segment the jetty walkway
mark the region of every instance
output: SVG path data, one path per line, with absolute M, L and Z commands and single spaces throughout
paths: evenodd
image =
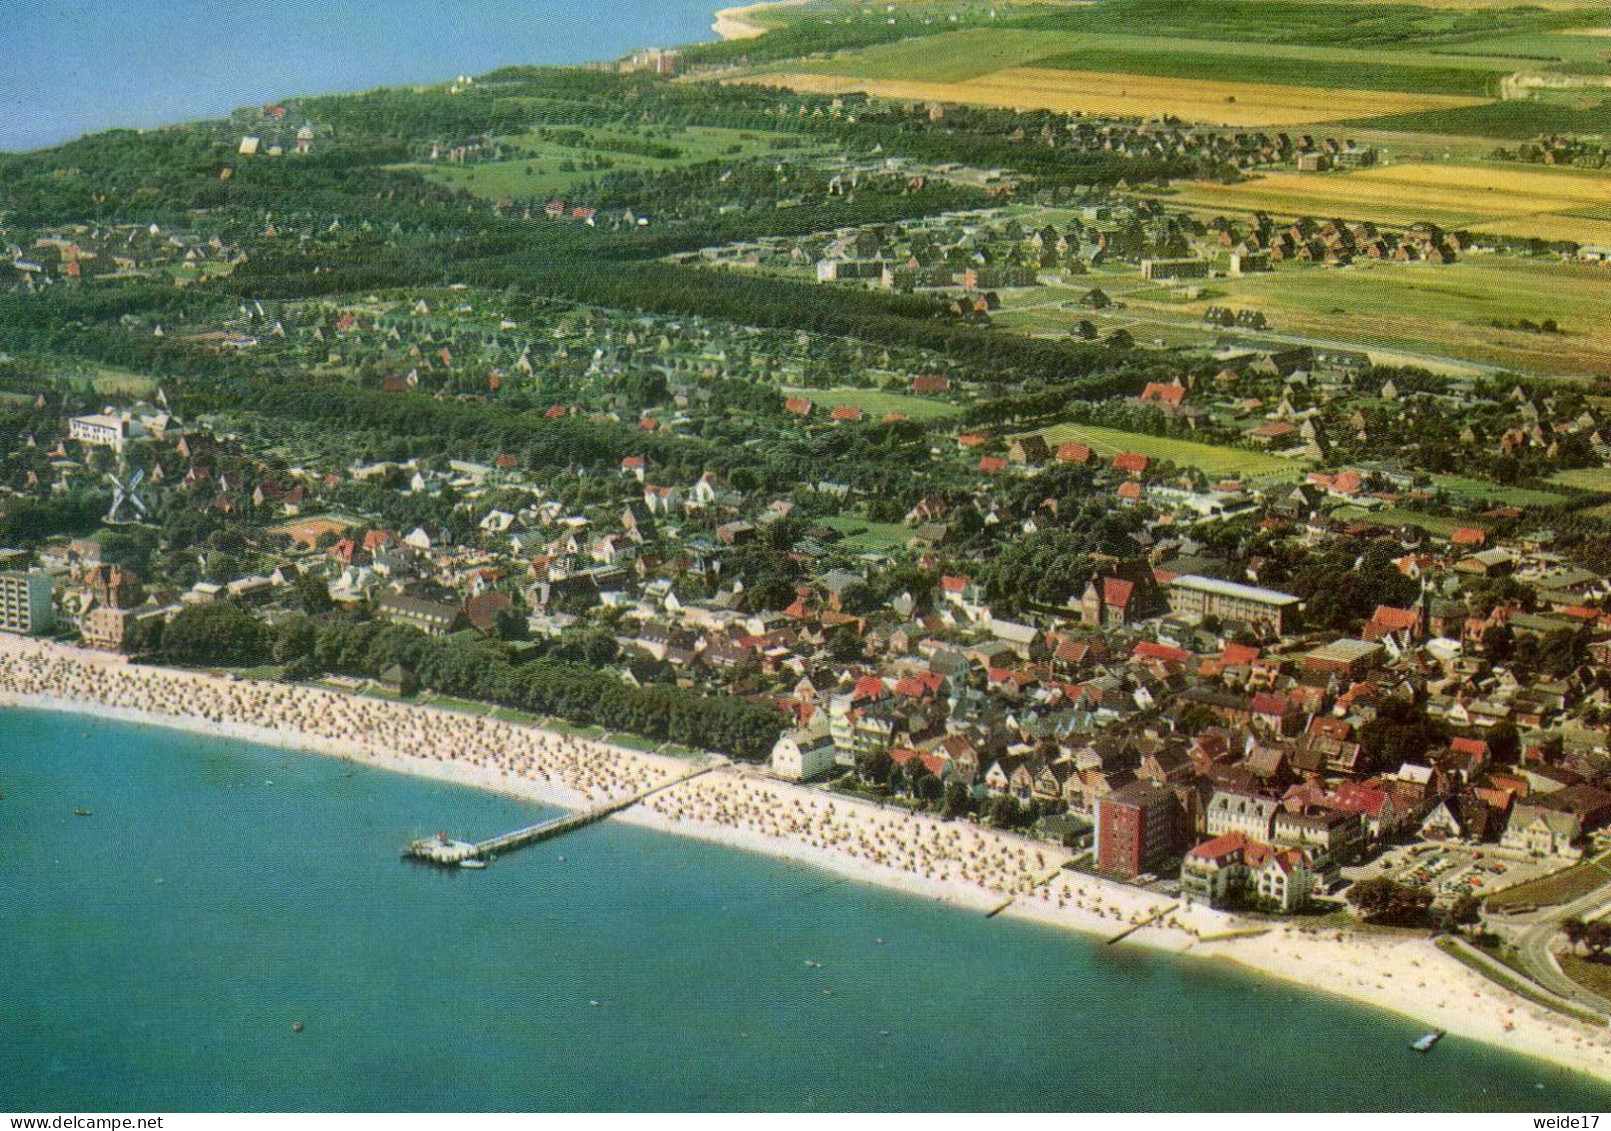
M 638 804 L 655 794 L 713 771 L 726 762 L 717 762 L 624 798 L 580 812 L 570 814 L 511 831 L 482 841 L 470 842 L 450 839 L 445 833 L 411 842 L 403 851 L 404 858 L 445 866 L 459 866 L 468 861 L 485 861 L 502 853 L 560 836 L 598 822 Z

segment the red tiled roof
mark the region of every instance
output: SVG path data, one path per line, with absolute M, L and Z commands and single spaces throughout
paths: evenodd
M 867 675 L 858 679 L 852 692 L 852 698 L 856 700 L 883 698 L 889 694 L 888 688 L 878 676 Z
M 1291 706 L 1283 695 L 1271 692 L 1261 692 L 1256 694 L 1252 700 L 1251 709 L 1254 714 L 1284 716 Z
M 1185 388 L 1178 384 L 1148 383 L 1139 398 L 1142 403 L 1156 403 L 1177 406 L 1183 402 L 1186 392 Z
M 1250 842 L 1244 833 L 1233 831 L 1207 841 L 1190 850 L 1189 855 L 1197 859 L 1213 861 L 1222 861 L 1244 851 Z
M 1372 618 L 1372 623 L 1390 632 L 1415 630 L 1419 626 L 1420 615 L 1418 610 L 1378 605 Z
M 1241 666 L 1250 664 L 1259 658 L 1261 650 L 1253 646 L 1230 643 L 1224 646 L 1220 659 L 1227 666 Z
M 1178 648 L 1155 642 L 1143 641 L 1136 644 L 1132 651 L 1132 655 L 1140 658 L 1166 660 L 1180 663 L 1184 663 L 1190 659 L 1190 653 Z
M 1103 580 L 1103 598 L 1104 604 L 1122 608 L 1127 607 L 1134 590 L 1134 582 L 1125 579 L 1106 576 Z

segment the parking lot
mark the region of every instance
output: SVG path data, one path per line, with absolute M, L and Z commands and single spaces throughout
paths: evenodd
M 1369 864 L 1343 870 L 1344 877 L 1351 881 L 1385 875 L 1399 882 L 1432 891 L 1437 905 L 1446 905 L 1464 893 L 1481 897 L 1558 870 L 1563 861 L 1534 859 L 1521 854 L 1488 846 L 1477 847 L 1448 843 L 1423 843 L 1391 849 Z

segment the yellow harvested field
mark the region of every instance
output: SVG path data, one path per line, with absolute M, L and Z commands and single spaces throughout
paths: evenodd
M 1293 125 L 1485 104 L 1486 99 L 1392 92 L 1361 91 L 1018 67 L 1010 68 L 958 83 L 854 78 L 784 72 L 763 73 L 746 80 L 773 83 L 806 92 L 839 94 L 857 91 L 892 99 L 962 103 L 1013 109 L 1041 109 L 1135 117 L 1173 115 L 1189 121 L 1247 127 Z
M 1270 173 L 1232 186 L 1200 181 L 1183 187 L 1178 199 L 1194 205 L 1246 211 L 1264 210 L 1281 215 L 1335 215 L 1350 219 L 1404 220 L 1415 218 L 1500 234 L 1593 243 L 1611 242 L 1611 220 L 1600 218 L 1611 203 L 1611 176 L 1478 166 L 1407 164 L 1337 174 Z
M 1581 28 L 1567 29 L 1564 34 L 1579 36 L 1611 38 L 1611 27 L 1587 27 Z
M 1473 229 L 1498 235 L 1549 240 L 1569 240 L 1582 244 L 1611 245 L 1611 220 L 1601 220 L 1564 215 L 1539 215 L 1474 224 Z
M 1349 178 L 1437 189 L 1450 189 L 1486 195 L 1497 193 L 1509 198 L 1556 201 L 1557 207 L 1611 204 L 1611 177 L 1602 174 L 1540 171 L 1482 166 L 1467 166 L 1447 164 L 1403 164 L 1379 167 L 1354 174 Z

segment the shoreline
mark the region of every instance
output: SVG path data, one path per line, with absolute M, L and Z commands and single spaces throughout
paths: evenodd
M 765 34 L 770 29 L 748 18 L 763 10 L 804 5 L 808 0 L 762 0 L 760 2 L 724 8 L 716 11 L 711 29 L 722 41 L 730 41 L 755 38 Z
M 1489 981 L 1438 949 L 1431 939 L 1248 920 L 1202 908 L 1181 911 L 1167 898 L 1061 867 L 1071 855 L 1057 846 L 780 781 L 746 767 L 730 765 L 672 785 L 612 820 L 821 868 L 839 876 L 982 914 L 990 912 L 1105 940 L 1161 910 L 1160 922 L 1130 933 L 1124 945 L 1236 965 L 1297 987 L 1381 1009 L 1431 1027 L 1603 1079 L 1611 1078 L 1611 1031 L 1566 1019 Z M 573 810 L 683 777 L 692 763 L 522 724 L 336 691 L 221 677 L 127 663 L 122 657 L 12 637 L 0 637 L 0 706 L 79 714 L 281 747 Z

